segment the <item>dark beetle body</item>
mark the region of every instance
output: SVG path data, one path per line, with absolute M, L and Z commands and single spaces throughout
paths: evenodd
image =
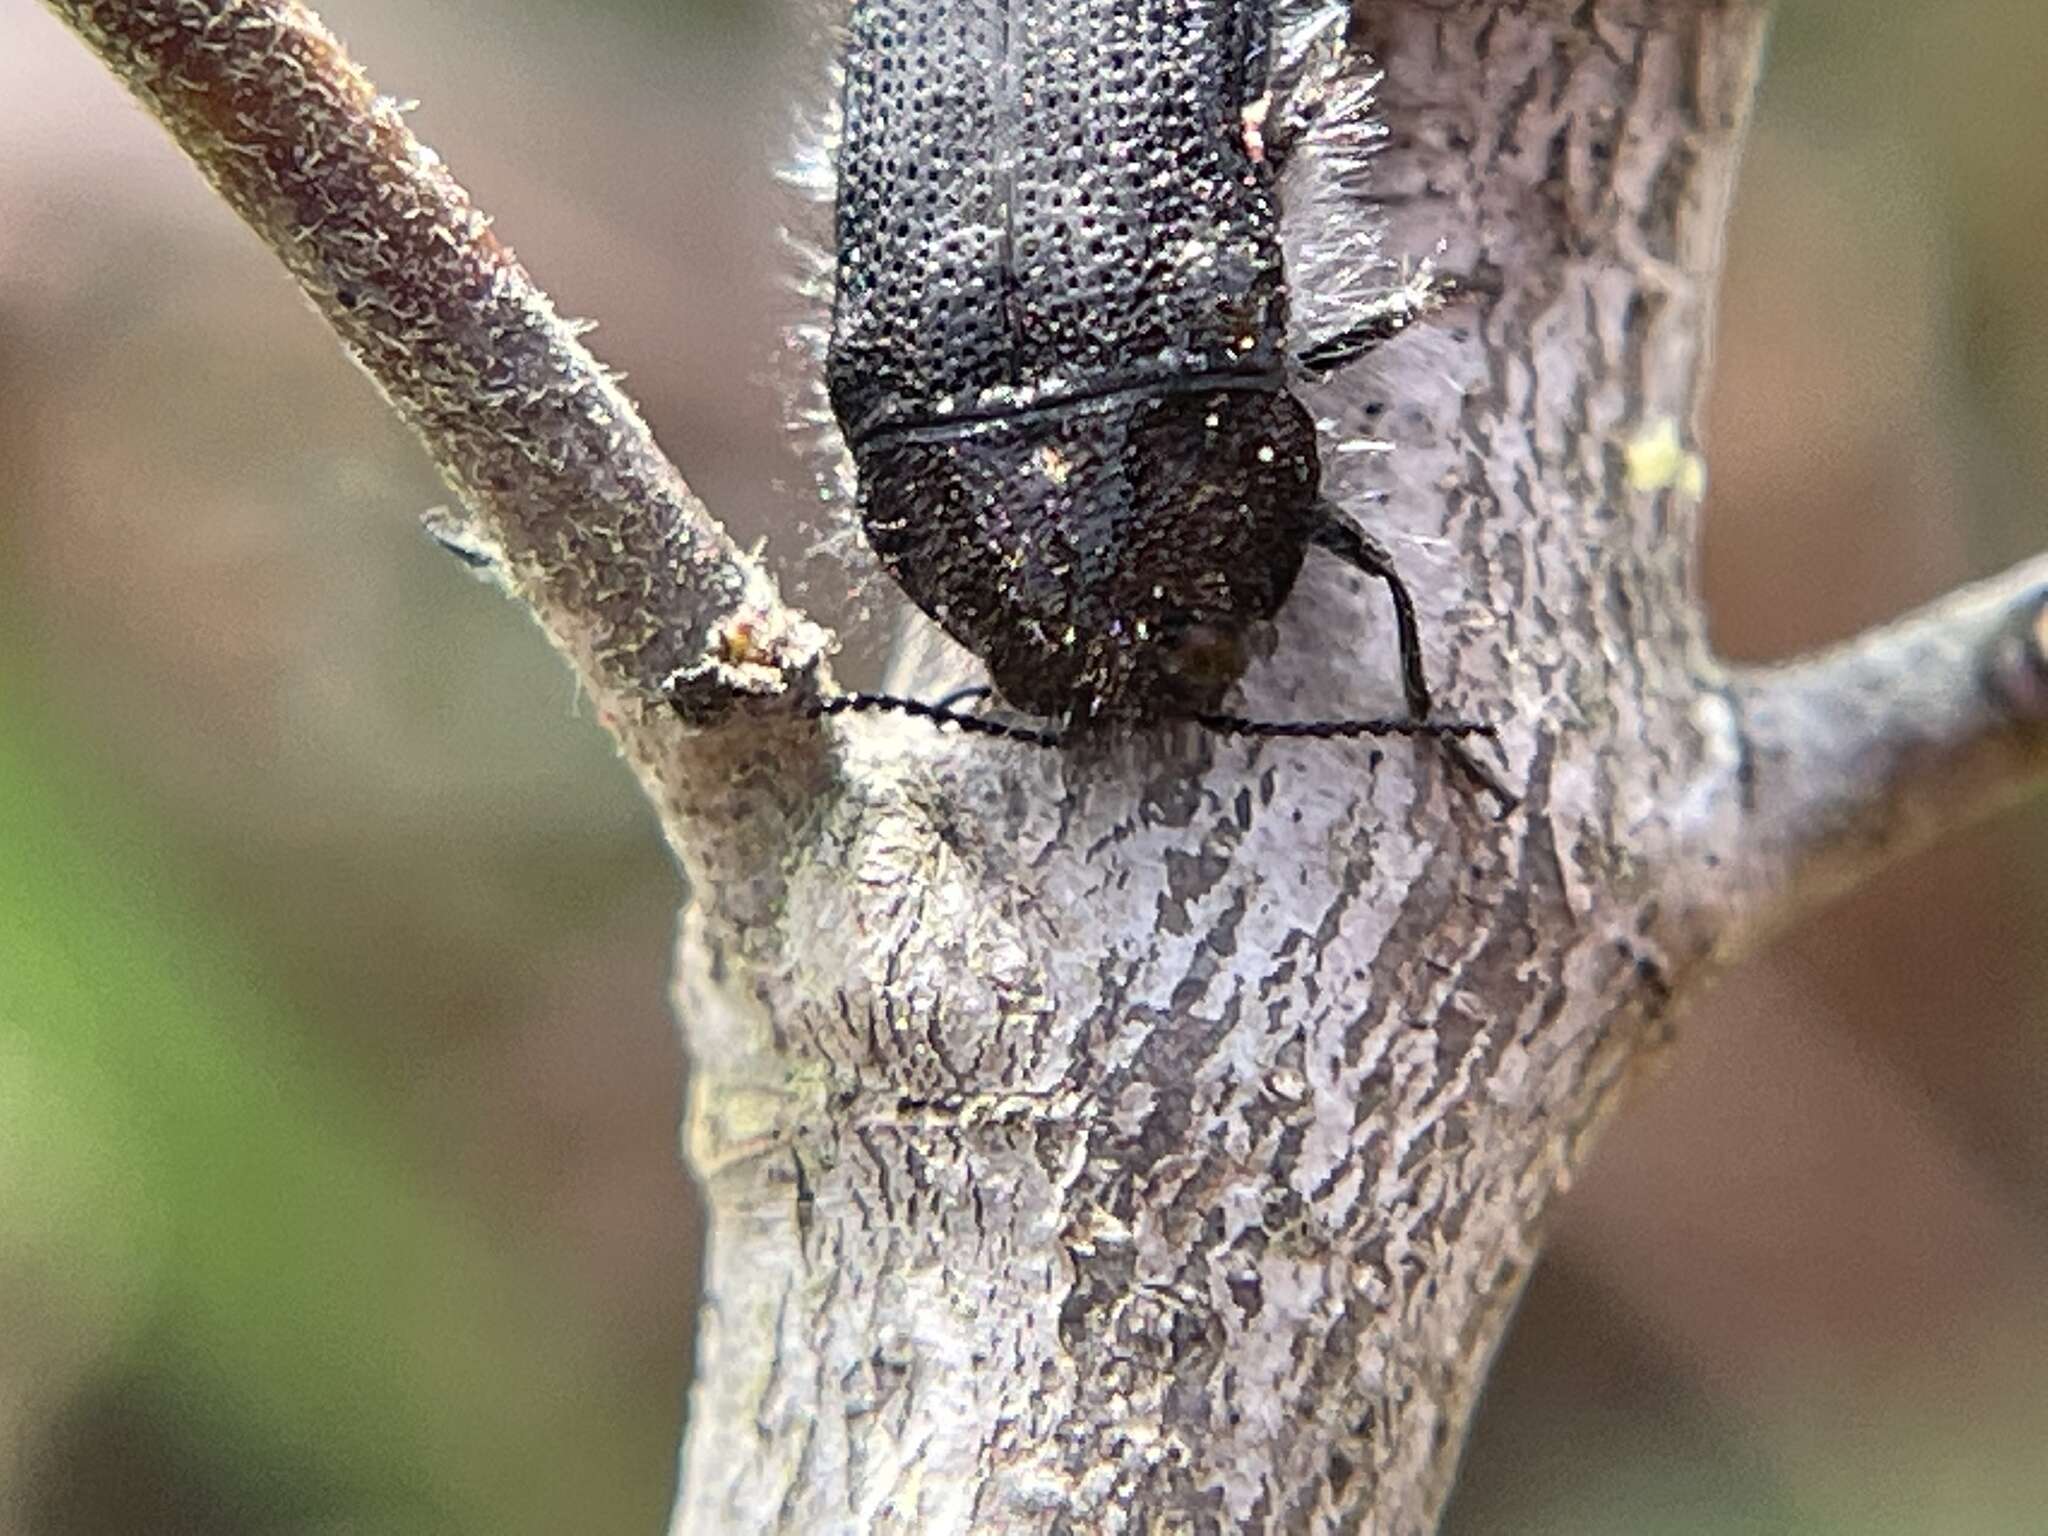
M 982 658 L 1010 703 L 1069 722 L 1211 712 L 1243 671 L 1247 631 L 1279 610 L 1323 518 L 1313 421 L 1285 387 L 1287 299 L 1270 168 L 1247 147 L 1246 110 L 1264 94 L 1269 0 L 855 0 L 849 27 L 837 215 L 837 290 L 827 374 L 832 405 L 860 473 L 862 526 L 883 564 L 923 610 Z

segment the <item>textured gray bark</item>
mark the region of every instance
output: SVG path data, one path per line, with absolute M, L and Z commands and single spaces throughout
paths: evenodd
M 1753 4 L 1604 0 L 1592 5 L 1380 4 L 1360 9 L 1393 140 L 1377 169 L 1394 251 L 1433 251 L 1462 298 L 1335 386 L 1327 410 L 1366 411 L 1397 450 L 1374 464 L 1385 535 L 1421 587 L 1436 669 L 1457 712 L 1503 719 L 1525 812 L 1497 827 L 1417 751 L 1147 743 L 1100 765 L 873 730 L 798 852 L 772 928 L 731 921 L 708 899 L 685 926 L 681 1007 L 696 1064 L 692 1148 L 713 1211 L 710 1274 L 679 1530 L 1429 1530 L 1441 1510 L 1475 1395 L 1536 1251 L 1545 1209 L 1719 945 L 1795 873 L 1755 865 L 1809 783 L 1869 805 L 1878 765 L 1853 752 L 1786 766 L 1828 698 L 1771 713 L 1781 677 L 1725 678 L 1708 658 L 1694 578 L 1697 504 L 1686 475 L 1721 245 L 1764 19 Z M 1370 594 L 1326 573 L 1306 578 L 1247 697 L 1253 713 L 1386 708 L 1384 616 Z M 1926 674 L 1943 697 L 1981 700 L 1962 655 Z M 2043 577 L 2001 588 L 2002 612 Z
M 447 471 L 644 779 L 696 893 L 679 939 L 678 1000 L 696 1070 L 688 1142 L 712 1217 L 699 1372 L 678 1531 L 1427 1531 L 1440 1513 L 1478 1387 L 1539 1244 L 1544 1214 L 1691 988 L 1760 929 L 1900 847 L 2038 783 L 2048 762 L 2048 561 L 1797 667 L 1731 675 L 1709 657 L 1694 585 L 1698 485 L 1692 447 L 1721 241 L 1764 22 L 1750 0 L 1378 0 L 1359 16 L 1393 138 L 1377 169 L 1394 251 L 1440 254 L 1454 300 L 1333 386 L 1319 406 L 1398 445 L 1346 474 L 1416 588 L 1446 708 L 1499 720 L 1523 810 L 1499 823 L 1416 744 L 1229 743 L 1169 730 L 1083 757 L 941 735 L 907 721 L 809 721 L 819 639 L 693 503 L 639 422 L 441 172 L 296 4 L 53 4 L 138 91 L 290 266 Z M 1312 566 L 1244 690 L 1248 714 L 1370 713 L 1395 707 L 1386 613 L 1352 578 Z M 660 701 L 674 676 L 692 681 L 690 727 Z M 497 348 L 525 361 L 512 389 L 488 365 Z M 943 657 L 898 679 L 919 688 L 947 674 Z
M 1665 1030 L 1674 990 L 1707 951 L 1713 929 L 1670 882 L 1686 807 L 1739 801 L 1739 719 L 1710 675 L 1693 583 L 1695 506 L 1681 488 L 1631 485 L 1629 445 L 1671 422 L 1689 438 L 1725 215 L 1762 20 L 1752 5 L 1608 3 L 1587 7 L 1373 6 L 1361 17 L 1394 139 L 1377 166 L 1395 251 L 1433 251 L 1461 299 L 1336 386 L 1327 409 L 1381 401 L 1383 533 L 1420 587 L 1435 670 L 1456 712 L 1501 719 L 1525 811 L 1497 826 L 1417 751 L 1148 742 L 1101 765 L 891 735 L 822 809 L 771 929 L 733 923 L 708 899 L 687 925 L 680 971 L 696 1076 L 692 1150 L 714 1213 L 698 1387 L 680 1527 L 695 1530 L 1428 1529 L 1442 1504 L 1474 1396 L 1536 1250 L 1540 1220 L 1623 1082 Z M 1285 716 L 1311 698 L 1364 712 L 1393 704 L 1369 664 L 1389 649 L 1372 593 L 1312 571 L 1282 620 L 1275 661 L 1249 684 L 1249 712 Z

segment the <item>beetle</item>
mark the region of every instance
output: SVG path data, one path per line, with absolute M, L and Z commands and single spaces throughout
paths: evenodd
M 1315 423 L 1292 389 L 1303 376 L 1355 356 L 1373 337 L 1349 336 L 1291 359 L 1274 158 L 1255 135 L 1268 84 L 1273 0 L 855 0 L 848 21 L 836 203 L 836 282 L 825 378 L 832 409 L 858 473 L 861 528 L 882 565 L 918 607 L 983 660 L 1004 701 L 1057 722 L 1054 731 L 1009 733 L 1055 742 L 1109 722 L 1188 717 L 1259 729 L 1218 712 L 1247 665 L 1247 637 L 1285 603 L 1310 548 L 1321 548 L 1385 584 L 1395 607 L 1407 721 L 1271 734 L 1431 733 L 1504 799 L 1508 796 L 1455 739 L 1487 728 L 1434 722 L 1413 604 L 1386 550 L 1322 499 Z M 934 718 L 959 718 L 951 708 L 862 696 Z

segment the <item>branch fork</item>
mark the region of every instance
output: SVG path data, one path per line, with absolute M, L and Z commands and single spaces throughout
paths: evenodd
M 823 714 L 830 640 L 704 510 L 625 397 L 455 183 L 308 9 L 289 0 L 47 0 L 148 107 L 290 271 L 463 499 L 480 550 L 568 658 L 639 773 L 693 882 L 679 940 L 677 998 L 696 1061 L 690 1144 L 713 1213 L 706 1314 L 677 1530 L 1428 1530 L 1442 1508 L 1467 1420 L 1555 1196 L 1632 1073 L 1714 961 L 1905 849 L 2038 788 L 2048 774 L 2048 561 L 2039 559 L 1818 657 L 1732 672 L 1711 662 L 1693 584 L 1699 461 L 1689 452 L 1723 231 L 1764 25 L 1750 0 L 1389 0 L 1359 9 L 1354 30 L 1385 74 L 1374 192 L 1390 250 L 1438 251 L 1458 290 L 1319 397 L 1341 430 L 1398 448 L 1330 468 L 1392 547 L 1431 552 L 1416 596 L 1446 698 L 1502 729 L 1527 802 L 1504 826 L 1470 816 L 1432 758 L 1329 742 L 1158 740 L 1085 758 Z M 1371 595 L 1305 580 L 1248 688 L 1263 715 L 1333 698 L 1377 714 L 1346 634 L 1380 655 Z

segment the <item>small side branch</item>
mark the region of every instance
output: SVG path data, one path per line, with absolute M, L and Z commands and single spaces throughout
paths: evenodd
M 1723 916 L 1748 933 L 1836 894 L 1889 861 L 2048 784 L 2048 557 L 2040 557 L 1830 651 L 1788 665 L 1738 671 L 1728 679 L 1725 696 L 1736 714 L 1740 815 L 1714 815 L 1687 859 L 1688 872 L 1723 894 Z
M 466 544 L 489 552 L 581 673 L 616 728 L 672 732 L 671 693 L 702 724 L 745 696 L 809 697 L 827 636 L 780 600 L 772 582 L 708 514 L 658 447 L 632 404 L 580 341 L 435 155 L 409 133 L 397 104 L 379 94 L 311 11 L 289 0 L 47 0 L 159 118 L 223 196 L 283 261 L 359 363 L 414 429 L 475 520 Z

